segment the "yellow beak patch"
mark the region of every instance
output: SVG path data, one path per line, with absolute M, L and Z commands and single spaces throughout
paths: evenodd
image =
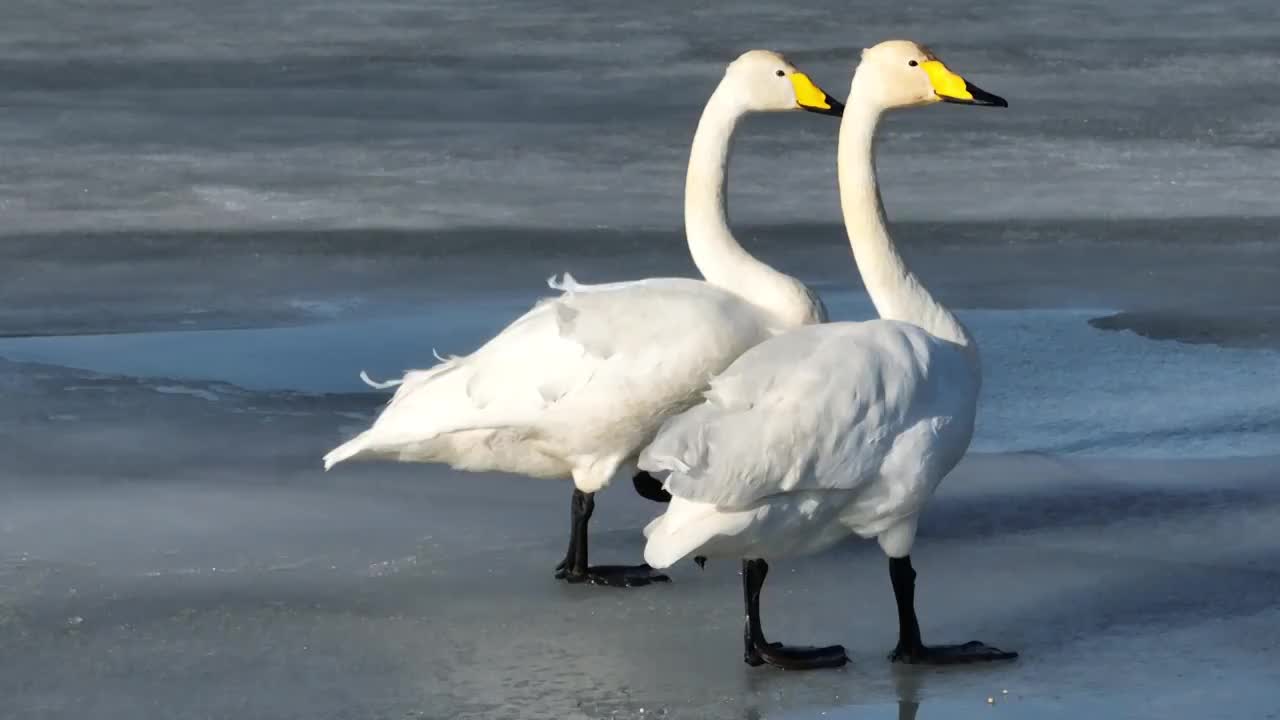
M 941 61 L 933 60 L 928 60 L 919 65 L 927 74 L 935 92 L 942 97 L 958 100 L 973 101 L 974 97 L 967 88 L 967 83 L 963 78 L 949 70 Z
M 804 108 L 826 110 L 831 110 L 832 106 L 826 93 L 816 86 L 805 73 L 795 72 L 788 76 L 794 88 L 798 104 Z

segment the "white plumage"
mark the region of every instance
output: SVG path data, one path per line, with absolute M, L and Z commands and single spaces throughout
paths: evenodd
M 951 73 L 927 50 L 911 42 L 893 41 L 866 51 L 853 81 L 840 132 L 838 158 L 841 204 L 850 241 L 863 281 L 882 319 L 860 323 L 841 322 L 791 330 L 750 350 L 712 381 L 704 402 L 669 420 L 639 458 L 640 469 L 668 474 L 664 486 L 673 497 L 665 513 L 647 525 L 645 558 L 653 567 L 664 568 L 686 556 L 742 558 L 748 621 L 745 636 L 745 661 L 797 669 L 837 666 L 848 662 L 842 646 L 798 650 L 765 640 L 759 617 L 759 595 L 768 571 L 767 558 L 819 551 L 852 534 L 877 539 L 888 556 L 899 611 L 900 641 L 894 658 L 915 662 L 965 662 L 1013 657 L 980 644 L 931 649 L 922 645 L 914 612 L 914 574 L 909 558 L 921 510 L 942 479 L 965 454 L 972 436 L 982 376 L 975 342 L 958 319 L 931 296 L 898 253 L 885 225 L 872 156 L 875 130 L 883 110 L 948 101 L 1005 104 Z
M 795 330 L 748 351 L 713 381 L 704 403 L 671 420 L 639 458 L 641 469 L 671 472 L 664 487 L 674 496 L 668 511 L 647 527 L 646 562 L 664 568 L 691 552 L 706 556 L 773 557 L 818 551 L 853 532 L 863 537 L 901 537 L 945 472 L 962 457 L 972 434 L 978 380 L 964 348 L 905 323 L 881 320 L 864 323 L 834 323 Z M 910 548 L 894 547 L 897 555 Z
M 707 380 L 752 346 L 779 331 L 768 314 L 707 282 L 684 279 L 655 279 L 641 282 L 571 289 L 558 298 L 544 300 L 471 355 L 406 375 L 389 404 L 370 428 L 325 456 L 326 467 L 356 455 L 417 462 L 445 462 L 466 470 L 503 470 L 537 477 L 560 478 L 572 475 L 578 489 L 588 493 L 600 490 L 652 435 L 662 420 L 696 402 Z
M 616 584 L 642 584 L 650 579 L 617 571 L 610 580 L 586 566 L 586 526 L 594 501 L 589 497 L 616 477 L 634 472 L 634 460 L 665 419 L 697 402 L 709 379 L 749 348 L 785 329 L 826 319 L 822 305 L 803 284 L 753 258 L 734 239 L 727 225 L 725 190 L 730 141 L 738 120 L 749 112 L 806 109 L 837 115 L 840 108 L 776 52 L 750 51 L 731 64 L 702 114 L 690 154 L 685 201 L 686 235 L 694 260 L 707 281 L 671 278 L 583 286 L 570 276 L 550 284 L 564 294 L 542 301 L 471 355 L 449 359 L 430 369 L 408 372 L 398 384 L 394 397 L 372 427 L 324 456 L 326 469 L 351 458 L 380 458 L 416 462 L 442 462 L 464 470 L 497 470 L 545 478 L 572 478 L 575 483 L 573 536 L 561 572 L 571 578 Z

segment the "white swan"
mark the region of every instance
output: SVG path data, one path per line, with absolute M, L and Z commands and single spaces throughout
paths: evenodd
M 734 239 L 727 226 L 725 192 L 730 141 L 738 121 L 750 112 L 804 109 L 837 116 L 842 108 L 776 52 L 750 51 L 731 63 L 701 116 L 692 146 L 686 184 L 685 217 L 687 240 L 696 265 L 708 282 L 677 278 L 582 286 L 569 277 L 551 286 L 566 291 L 560 297 L 542 301 L 474 353 L 406 374 L 392 400 L 370 429 L 325 455 L 325 468 L 355 457 L 446 463 L 464 470 L 498 470 L 544 478 L 573 478 L 571 541 L 557 578 L 629 587 L 667 578 L 648 567 L 588 567 L 587 524 L 594 508 L 593 495 L 618 475 L 633 473 L 636 454 L 650 441 L 664 419 L 698 402 L 708 380 L 750 347 L 781 331 L 826 319 L 821 303 L 803 284 L 753 258 Z M 637 490 L 651 499 L 667 500 L 656 481 L 637 475 Z M 645 478 L 653 483 L 647 492 L 640 482 Z
M 758 600 L 768 566 L 762 558 L 819 551 L 852 534 L 876 538 L 888 556 L 900 621 L 900 640 L 892 658 L 900 661 L 944 663 L 1011 658 L 1015 656 L 978 643 L 948 647 L 925 647 L 921 641 L 913 605 L 914 575 L 909 556 L 922 506 L 970 446 L 981 379 L 977 344 L 959 320 L 929 293 L 899 255 L 886 228 L 874 171 L 873 138 L 882 111 L 943 101 L 1007 107 L 1007 102 L 966 83 L 920 45 L 892 40 L 865 51 L 853 80 L 839 135 L 838 170 L 843 215 L 858 268 L 882 320 L 825 324 L 793 330 L 751 349 L 713 380 L 705 402 L 668 421 L 639 459 L 642 470 L 669 472 L 664 486 L 673 497 L 666 512 L 647 526 L 646 561 L 663 569 L 686 555 L 741 558 L 748 619 L 745 631 L 745 661 L 797 669 L 840 665 L 847 661 L 843 647 L 791 648 L 766 642 L 760 625 Z

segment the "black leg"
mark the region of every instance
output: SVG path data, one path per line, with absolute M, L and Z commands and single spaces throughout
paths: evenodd
M 947 665 L 1005 660 L 1011 660 L 1017 657 L 1017 652 L 1006 652 L 977 641 L 956 645 L 926 646 L 922 643 L 919 626 L 914 607 L 914 590 L 916 574 L 911 564 L 910 556 L 900 558 L 890 558 L 890 576 L 895 595 L 900 625 L 900 635 L 898 645 L 890 656 L 890 661 L 911 664 Z
M 744 661 L 749 665 L 755 667 L 765 663 L 755 645 L 756 638 L 763 638 L 763 633 L 759 618 L 759 595 L 767 569 L 767 564 L 758 570 L 755 561 L 743 559 L 742 571 L 744 598 L 746 613 L 744 625 Z
M 563 559 L 555 566 L 554 575 L 555 579 L 566 579 L 569 567 L 571 566 L 574 553 L 573 541 L 571 537 L 569 546 Z
M 649 500 L 660 503 L 669 503 L 671 499 L 671 495 L 663 488 L 663 484 L 658 480 L 646 472 L 640 471 L 633 478 L 633 484 L 636 491 L 639 495 Z
M 751 666 L 767 664 L 784 669 L 797 670 L 839 667 L 847 663 L 848 659 L 842 646 L 837 645 L 822 647 L 789 647 L 779 643 L 769 643 L 765 638 L 760 620 L 759 603 L 760 593 L 768 571 L 768 563 L 762 559 L 743 560 L 742 571 L 746 617 L 744 631 L 744 661 Z
M 584 543 L 586 523 L 580 519 L 585 507 L 585 501 L 591 497 L 575 489 L 571 497 L 571 529 L 569 542 L 565 557 L 556 567 L 554 576 L 558 579 L 567 579 L 575 565 L 575 560 L 578 554 L 580 530 Z
M 571 538 L 565 558 L 556 569 L 555 577 L 571 583 L 587 583 L 617 587 L 633 587 L 647 585 L 654 582 L 666 582 L 670 580 L 667 576 L 656 571 L 646 564 L 635 566 L 588 566 L 588 523 L 594 511 L 594 495 L 575 489 L 571 500 Z

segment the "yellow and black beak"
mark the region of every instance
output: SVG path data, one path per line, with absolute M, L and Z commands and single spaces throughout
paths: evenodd
M 1003 98 L 985 91 L 971 84 L 960 76 L 950 71 L 940 60 L 928 60 L 919 65 L 926 72 L 937 96 L 946 102 L 981 106 L 1008 107 L 1008 102 Z
M 838 117 L 842 116 L 844 109 L 844 105 L 830 96 L 813 83 L 806 75 L 800 72 L 792 72 L 789 77 L 794 89 L 798 106 L 807 111 Z

